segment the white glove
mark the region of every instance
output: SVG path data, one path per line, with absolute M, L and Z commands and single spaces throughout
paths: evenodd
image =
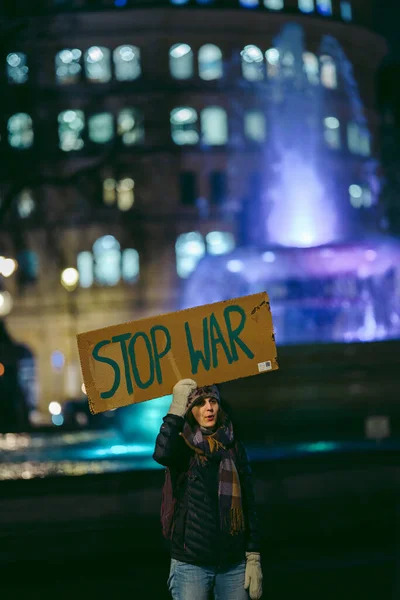
M 193 390 L 197 388 L 197 385 L 195 381 L 191 379 L 183 379 L 176 384 L 173 389 L 173 400 L 170 406 L 168 413 L 183 417 L 185 415 L 187 404 L 188 398 L 190 394 Z
M 246 559 L 245 582 L 244 588 L 249 590 L 250 600 L 259 600 L 262 595 L 262 586 L 263 576 L 261 566 L 261 560 L 260 553 L 254 552 L 246 552 Z

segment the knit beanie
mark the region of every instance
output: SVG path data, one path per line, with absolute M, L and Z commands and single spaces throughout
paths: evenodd
M 186 412 L 192 409 L 195 404 L 206 398 L 211 398 L 216 399 L 219 405 L 220 399 L 219 392 L 215 384 L 210 386 L 196 387 L 189 395 L 186 407 Z

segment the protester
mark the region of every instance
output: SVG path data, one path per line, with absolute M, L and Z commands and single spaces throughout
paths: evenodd
M 169 542 L 171 562 L 168 584 L 173 600 L 207 600 L 212 592 L 217 600 L 257 600 L 262 596 L 262 577 L 259 536 L 250 466 L 244 446 L 235 436 L 233 424 L 221 406 L 218 388 L 214 386 L 198 387 L 192 379 L 183 379 L 176 384 L 173 390 L 173 399 L 168 413 L 165 417 L 157 438 L 153 459 L 166 467 L 161 513 L 163 534 Z

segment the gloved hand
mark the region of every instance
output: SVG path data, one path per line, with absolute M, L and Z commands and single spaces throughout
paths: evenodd
M 196 382 L 191 379 L 183 379 L 176 384 L 173 389 L 173 400 L 170 406 L 168 413 L 183 417 L 185 414 L 189 395 L 197 386 Z
M 261 560 L 260 553 L 254 552 L 246 552 L 246 559 L 245 582 L 244 588 L 249 590 L 250 600 L 259 600 L 262 595 L 262 586 L 263 576 L 261 566 Z

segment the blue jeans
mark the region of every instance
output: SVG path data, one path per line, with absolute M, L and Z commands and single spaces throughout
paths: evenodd
M 175 559 L 171 559 L 171 563 L 170 572 L 168 580 L 168 588 L 172 596 L 173 600 L 207 600 L 210 596 L 210 592 L 213 592 L 215 600 L 249 600 L 248 592 L 244 588 L 246 560 L 240 563 L 229 567 L 206 567 L 193 565 L 179 561 Z

